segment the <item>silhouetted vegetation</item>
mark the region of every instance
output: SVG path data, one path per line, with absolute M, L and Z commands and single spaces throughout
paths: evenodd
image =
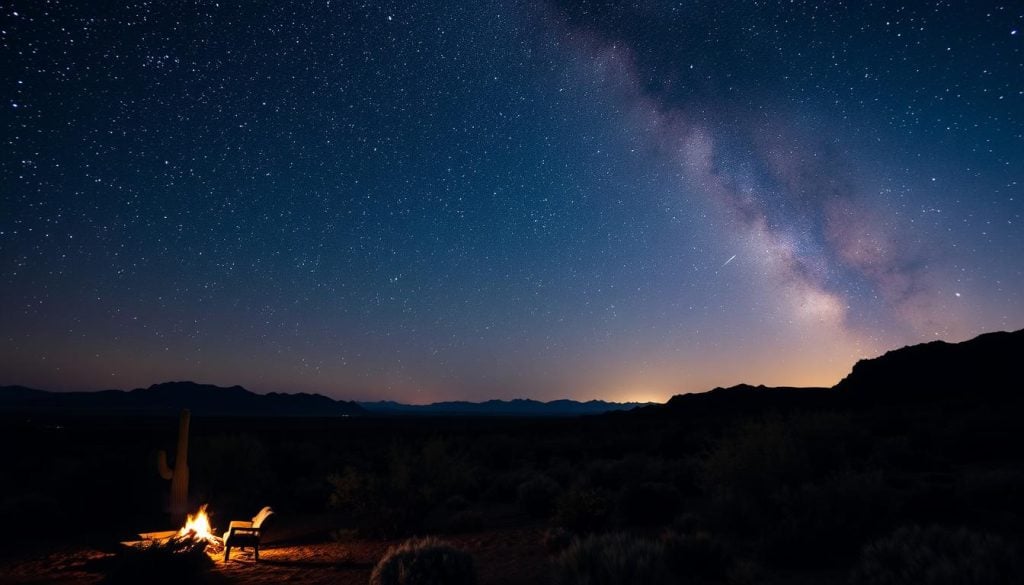
M 562 585 L 667 585 L 676 582 L 670 572 L 665 549 L 662 543 L 619 533 L 588 536 L 574 542 L 557 557 L 555 564 L 555 584 Z
M 1024 577 L 1014 550 L 999 537 L 971 531 L 963 528 L 953 529 L 936 526 L 905 526 L 866 547 L 851 581 L 855 585 L 987 585 L 1021 583 Z
M 375 567 L 370 578 L 370 585 L 474 585 L 477 580 L 472 556 L 443 541 L 433 538 L 410 540 L 388 550 Z
M 785 390 L 775 403 L 770 390 L 747 387 L 713 392 L 706 402 L 691 397 L 660 409 L 572 419 L 374 418 L 274 419 L 192 417 L 190 498 L 209 504 L 214 525 L 223 527 L 230 518 L 248 518 L 263 505 L 273 505 L 283 525 L 296 518 L 331 519 L 324 529 L 349 538 L 410 536 L 499 530 L 508 526 L 535 526 L 539 545 L 551 558 L 529 560 L 546 566 L 564 582 L 583 582 L 632 567 L 644 574 L 697 583 L 787 582 L 800 579 L 823 583 L 892 583 L 900 575 L 921 575 L 916 582 L 941 583 L 938 566 L 956 575 L 970 565 L 979 582 L 997 582 L 1015 566 L 1004 562 L 1024 539 L 1024 435 L 1024 400 L 1015 392 L 940 392 L 932 399 L 872 401 Z M 16 480 L 0 483 L 0 522 L 9 545 L 26 546 L 34 540 L 52 545 L 54 534 L 47 528 L 59 522 L 63 538 L 108 543 L 130 537 L 135 531 L 167 528 L 167 485 L 155 473 L 156 450 L 174 447 L 177 418 L 8 418 L 0 428 L 4 441 L 19 446 L 7 455 L 6 476 Z M 619 561 L 598 561 L 602 550 L 631 551 Z M 915 573 L 899 563 L 934 567 L 927 573 Z
M 110 563 L 111 567 L 103 582 L 110 585 L 135 585 L 141 583 L 165 584 L 204 583 L 211 581 L 210 571 L 214 563 L 205 552 L 206 542 L 175 538 L 162 543 L 155 542 L 139 546 L 124 547 Z

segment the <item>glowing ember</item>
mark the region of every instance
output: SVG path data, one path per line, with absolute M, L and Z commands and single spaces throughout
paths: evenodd
M 209 521 L 209 518 L 206 512 L 207 505 L 203 504 L 195 515 L 188 514 L 185 526 L 178 533 L 178 538 L 189 538 L 210 543 L 220 543 L 220 538 L 215 535 Z

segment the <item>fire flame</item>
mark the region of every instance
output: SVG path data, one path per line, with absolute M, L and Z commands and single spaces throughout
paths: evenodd
M 185 526 L 180 529 L 177 536 L 180 538 L 190 538 L 216 544 L 220 540 L 214 533 L 209 521 L 209 518 L 206 512 L 207 505 L 203 504 L 195 515 L 188 514 Z

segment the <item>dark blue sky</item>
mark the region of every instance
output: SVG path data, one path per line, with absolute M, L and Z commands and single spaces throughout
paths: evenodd
M 128 388 L 176 378 L 246 386 L 259 391 L 317 391 L 338 397 L 411 401 L 516 397 L 650 399 L 740 382 L 823 386 L 837 381 L 856 360 L 902 344 L 1024 327 L 1024 7 L 999 2 L 708 2 L 683 2 L 177 3 L 16 2 L 3 4 L 0 26 L 4 96 L 0 166 L 0 381 L 57 389 Z

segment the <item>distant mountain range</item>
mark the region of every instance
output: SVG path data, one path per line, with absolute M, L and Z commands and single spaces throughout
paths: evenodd
M 425 405 L 408 405 L 390 401 L 362 402 L 358 404 L 371 413 L 385 415 L 505 416 L 571 416 L 597 414 L 613 411 L 630 410 L 639 406 L 646 406 L 654 403 L 640 403 L 634 402 L 620 403 L 597 400 L 582 402 L 570 400 L 559 400 L 544 402 L 528 399 L 516 399 L 514 400 L 491 400 L 477 403 L 462 401 L 439 402 Z
M 318 394 L 290 394 L 280 393 L 256 394 L 240 386 L 223 387 L 184 381 L 163 383 L 129 391 L 109 390 L 94 392 L 50 392 L 17 386 L 0 387 L 0 411 L 41 411 L 74 414 L 166 413 L 188 408 L 196 415 L 207 416 L 340 416 L 363 415 L 367 412 L 355 402 L 334 400 Z
M 361 402 L 335 400 L 319 394 L 253 393 L 240 386 L 224 387 L 186 382 L 169 382 L 129 391 L 109 390 L 94 392 L 50 392 L 17 386 L 0 386 L 0 412 L 48 412 L 74 414 L 168 413 L 187 407 L 200 416 L 384 416 L 407 415 L 464 416 L 573 416 L 632 411 L 638 414 L 681 413 L 691 414 L 813 407 L 841 407 L 956 398 L 979 400 L 1021 396 L 1021 361 L 1024 356 L 1024 331 L 986 333 L 963 343 L 932 342 L 896 349 L 876 358 L 858 361 L 849 375 L 832 388 L 772 388 L 742 384 L 728 388 L 716 388 L 708 392 L 673 396 L 666 404 L 618 403 L 594 400 L 586 402 L 563 400 L 544 402 L 524 399 L 475 402 L 442 402 L 426 405 L 407 405 L 391 401 Z
M 92 392 L 51 392 L 18 386 L 0 386 L 0 411 L 39 412 L 56 412 L 70 414 L 91 414 L 166 413 L 188 408 L 197 416 L 386 416 L 405 415 L 468 416 L 574 416 L 635 408 L 642 403 L 618 403 L 599 401 L 580 402 L 569 400 L 558 400 L 546 403 L 533 400 L 492 400 L 480 403 L 464 402 L 443 402 L 426 405 L 409 405 L 388 401 L 359 403 L 332 399 L 318 394 L 254 393 L 240 386 L 224 387 L 184 381 L 158 384 L 129 391 L 111 390 Z

